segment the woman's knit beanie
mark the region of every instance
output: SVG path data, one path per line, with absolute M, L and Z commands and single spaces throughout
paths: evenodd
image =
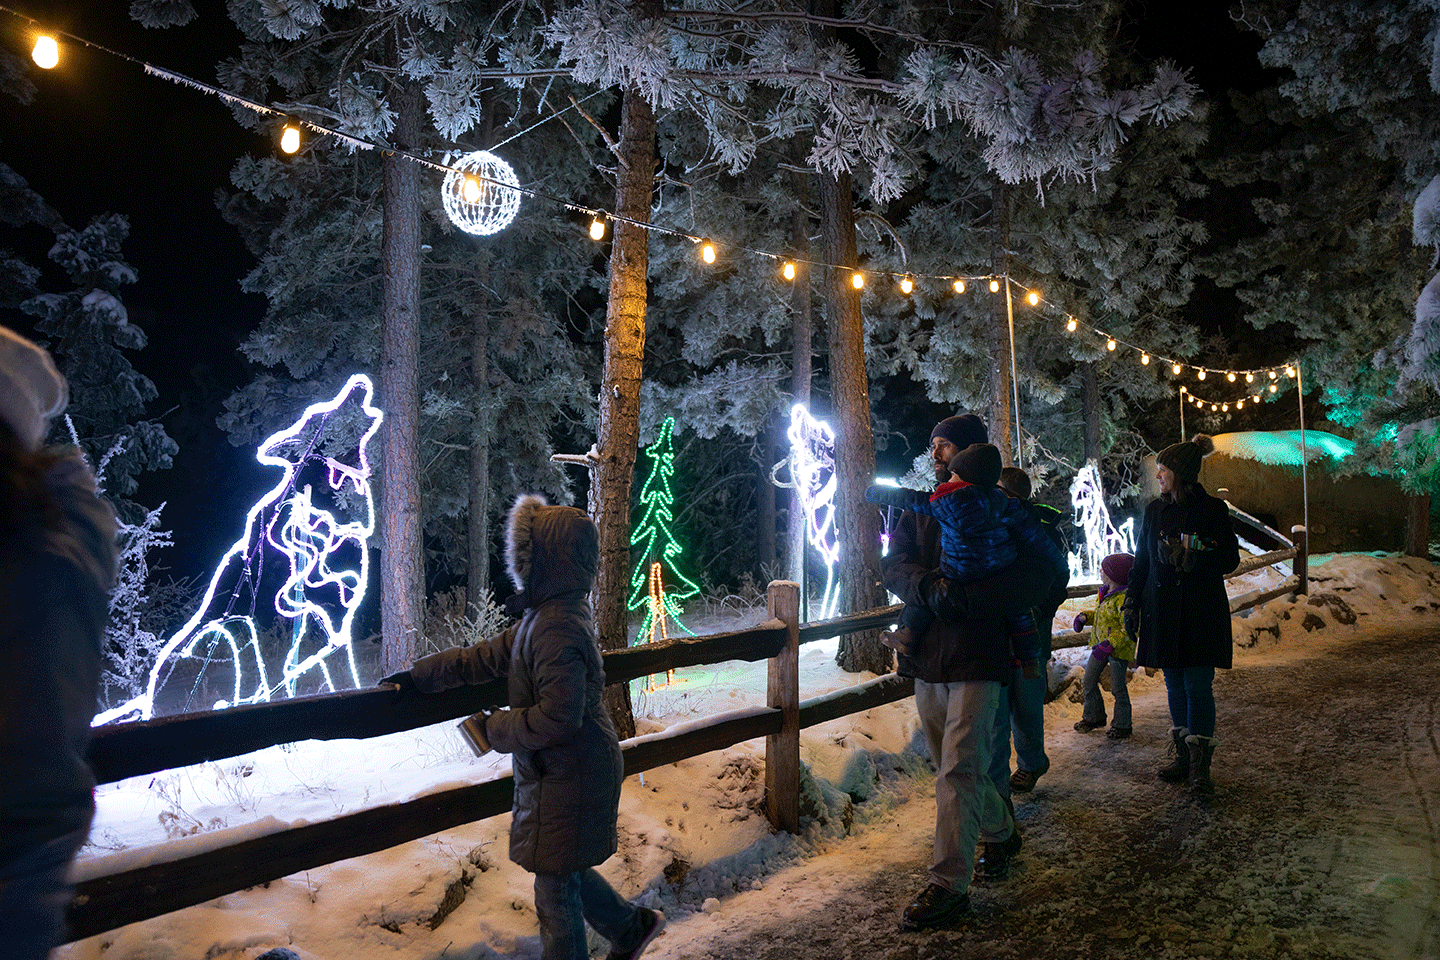
M 1192 441 L 1183 441 L 1166 447 L 1157 454 L 1156 462 L 1172 471 L 1178 480 L 1189 483 L 1198 480 L 1202 459 L 1214 451 L 1214 443 L 1208 435 L 1196 434 Z

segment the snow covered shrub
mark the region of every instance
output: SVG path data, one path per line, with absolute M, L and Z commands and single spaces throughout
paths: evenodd
M 448 591 L 436 594 L 427 602 L 424 613 L 424 631 L 417 650 L 417 656 L 422 656 L 459 646 L 468 646 L 494 635 L 504 629 L 512 620 L 501 607 L 494 602 L 492 593 L 487 587 L 476 601 L 469 601 L 465 587 L 458 586 Z

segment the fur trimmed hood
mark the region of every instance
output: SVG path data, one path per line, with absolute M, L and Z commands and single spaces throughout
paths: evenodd
M 506 529 L 506 557 L 507 571 L 515 588 L 525 596 L 527 608 L 566 593 L 588 593 L 593 585 L 598 567 L 598 532 L 592 520 L 576 507 L 550 505 L 544 497 L 536 494 L 521 494 L 511 508 Z

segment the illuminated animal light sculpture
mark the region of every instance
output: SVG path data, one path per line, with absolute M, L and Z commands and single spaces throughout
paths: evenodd
M 804 404 L 797 403 L 792 408 L 787 437 L 790 443 L 790 456 L 775 466 L 771 478 L 778 486 L 796 489 L 805 514 L 806 538 L 819 554 L 825 565 L 826 582 L 818 619 L 832 619 L 838 607 L 838 586 L 835 582 L 835 567 L 839 560 L 840 548 L 836 535 L 834 502 L 837 486 L 834 459 L 835 433 L 829 425 L 812 417 Z M 777 473 L 787 466 L 790 476 L 789 482 L 778 480 Z
M 1106 502 L 1098 464 L 1092 459 L 1080 470 L 1071 486 L 1072 507 L 1074 511 L 1074 525 L 1081 533 L 1083 541 L 1068 558 L 1071 584 L 1100 581 L 1100 564 L 1106 556 L 1115 553 L 1135 553 L 1134 518 L 1129 518 L 1117 528 L 1112 522 Z
M 294 697 L 300 677 L 312 672 L 323 689 L 336 689 L 326 659 L 344 649 L 353 685 L 360 686 L 351 641 L 351 630 L 368 582 L 368 539 L 374 532 L 375 514 L 366 446 L 382 424 L 383 413 L 373 405 L 373 385 L 365 375 L 353 375 L 332 400 L 310 405 L 292 426 L 269 437 L 257 450 L 257 462 L 279 468 L 282 476 L 247 512 L 244 531 L 219 562 L 197 611 L 161 647 L 144 693 L 95 717 L 93 724 L 152 718 L 160 689 L 189 681 L 192 698 L 210 664 L 228 662 L 234 674 L 229 694 L 212 705 L 217 708 L 268 701 L 279 692 Z M 292 620 L 291 644 L 277 684 L 271 685 L 259 646 L 256 621 L 266 556 L 272 549 L 285 558 L 285 574 L 271 601 L 278 615 Z

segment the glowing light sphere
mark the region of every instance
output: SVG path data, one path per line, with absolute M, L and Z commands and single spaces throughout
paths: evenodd
M 1232 371 L 1227 374 L 1227 378 L 1229 382 L 1236 382 L 1236 374 Z
M 963 294 L 966 289 L 966 285 L 964 279 L 957 279 L 954 283 L 953 288 L 957 294 Z
M 1201 368 L 1198 372 L 1197 376 L 1199 380 L 1205 380 L 1207 375 L 1206 369 Z
M 592 221 L 589 228 L 589 236 L 594 240 L 598 241 L 603 239 L 605 234 L 605 223 L 603 217 L 597 215 Z
M 711 242 L 707 240 L 702 243 L 701 252 L 702 260 L 707 264 L 714 264 L 717 257 L 717 253 L 715 245 Z
M 1147 353 L 1142 353 L 1141 360 L 1142 365 L 1149 365 L 1151 361 L 1150 355 Z
M 900 287 L 903 293 L 908 295 L 913 291 L 914 285 L 913 279 L 907 275 L 901 280 Z
M 864 284 L 864 277 L 862 273 L 857 271 L 852 274 L 851 281 L 852 287 L 857 290 L 863 289 Z
M 1117 349 L 1117 341 L 1112 338 L 1108 340 L 1106 345 L 1107 350 L 1112 352 Z
M 1040 297 L 1037 291 L 1030 291 L 1027 295 L 1027 300 L 1032 307 L 1038 305 Z
M 792 281 L 796 278 L 796 264 L 792 261 L 786 261 L 782 270 L 782 274 L 785 280 Z
M 59 52 L 57 41 L 53 37 L 46 35 L 37 36 L 32 52 L 32 58 L 36 65 L 44 69 L 52 69 L 58 64 Z
M 452 163 L 442 183 L 442 201 L 447 216 L 462 231 L 479 236 L 491 235 L 507 227 L 518 213 L 521 196 L 518 179 L 509 164 L 488 151 L 477 151 L 464 155 Z M 467 195 L 467 185 L 474 193 L 473 199 Z
M 1254 376 L 1253 372 L 1246 372 L 1246 382 L 1250 383 L 1254 381 Z
M 1073 317 L 1067 322 L 1066 329 L 1070 332 L 1075 332 L 1078 327 L 1078 321 Z
M 1179 376 L 1178 375 L 1182 372 L 1182 367 L 1180 363 L 1176 363 L 1172 365 L 1172 374 Z
M 995 293 L 999 291 L 1000 285 L 998 280 L 992 279 L 989 283 L 989 288 L 990 292 Z

